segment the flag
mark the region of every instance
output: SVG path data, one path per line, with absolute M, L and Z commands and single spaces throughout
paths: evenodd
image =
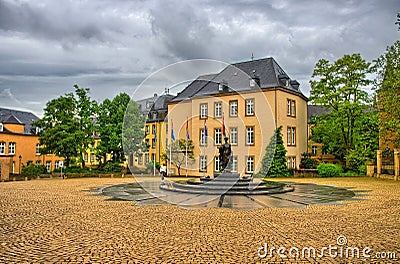
M 204 120 L 204 135 L 206 139 L 208 136 L 208 131 L 206 123 L 206 120 Z
M 190 140 L 189 127 L 188 123 L 188 119 L 187 118 L 186 127 L 186 139 L 189 140 Z
M 156 126 L 153 127 L 154 140 L 155 144 L 157 141 L 156 128 Z
M 173 121 L 171 119 L 171 140 L 174 141 L 175 141 L 175 138 L 173 125 Z
M 226 138 L 227 137 L 225 129 L 224 118 L 224 114 L 222 117 L 222 130 L 223 138 Z

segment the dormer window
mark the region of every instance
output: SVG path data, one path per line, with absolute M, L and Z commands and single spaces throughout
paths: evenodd
M 35 130 L 35 134 L 38 135 L 41 131 L 42 130 L 38 127 L 36 127 Z
M 222 92 L 223 90 L 223 83 L 219 83 L 218 86 L 218 91 Z
M 218 91 L 221 92 L 226 91 L 228 87 L 228 85 L 227 81 L 223 80 L 219 83 L 218 84 Z
M 3 132 L 3 123 L 0 123 L 0 132 Z
M 258 86 L 260 86 L 260 78 L 256 75 L 253 76 L 255 77 L 250 78 L 250 87 L 253 87 L 251 88 Z
M 250 87 L 255 87 L 256 85 L 256 83 L 254 79 L 252 78 L 250 78 Z

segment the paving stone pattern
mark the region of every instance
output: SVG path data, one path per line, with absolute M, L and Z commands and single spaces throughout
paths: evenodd
M 135 202 L 119 201 L 105 201 L 104 196 L 93 196 L 88 190 L 101 186 L 129 182 L 135 179 L 103 179 L 90 178 L 86 179 L 55 179 L 0 183 L 0 263 L 372 263 L 400 263 L 400 182 L 367 178 L 297 179 L 292 181 L 334 185 L 372 191 L 366 200 L 354 201 L 346 201 L 341 205 L 311 205 L 304 209 L 288 208 L 265 208 L 247 211 L 235 210 L 227 208 L 209 208 L 194 210 L 189 210 L 170 205 L 150 206 L 133 206 Z M 373 249 L 372 253 L 385 251 L 396 252 L 396 259 L 331 258 L 327 256 L 320 258 L 295 258 L 282 259 L 277 254 L 261 259 L 256 251 L 267 242 L 269 246 L 292 248 L 314 247 L 316 249 L 336 244 L 338 236 L 345 236 L 350 246 L 363 248 L 367 246 Z

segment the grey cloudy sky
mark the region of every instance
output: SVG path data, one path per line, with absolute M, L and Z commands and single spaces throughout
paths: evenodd
M 397 14 L 400 10 L 400 0 L 286 0 L 176 1 L 80 0 L 61 1 L 49 0 L 0 0 L 0 107 L 10 107 L 30 110 L 40 115 L 47 101 L 73 90 L 73 84 L 91 88 L 91 96 L 97 100 L 112 98 L 121 91 L 132 95 L 137 86 L 153 72 L 174 62 L 191 59 L 213 59 L 231 63 L 248 60 L 253 52 L 255 58 L 274 57 L 291 77 L 298 80 L 304 93 L 309 94 L 309 80 L 317 59 L 325 58 L 332 61 L 346 54 L 359 53 L 367 60 L 371 61 L 383 53 L 388 45 L 392 45 L 400 36 L 395 23 Z M 163 91 L 163 87 L 148 89 L 136 95 L 140 97 Z

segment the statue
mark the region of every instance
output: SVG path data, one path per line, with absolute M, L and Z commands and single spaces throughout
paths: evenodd
M 221 171 L 224 171 L 227 167 L 230 161 L 232 155 L 231 146 L 228 142 L 228 137 L 224 137 L 225 143 L 220 146 L 219 149 L 219 153 L 220 167 Z

